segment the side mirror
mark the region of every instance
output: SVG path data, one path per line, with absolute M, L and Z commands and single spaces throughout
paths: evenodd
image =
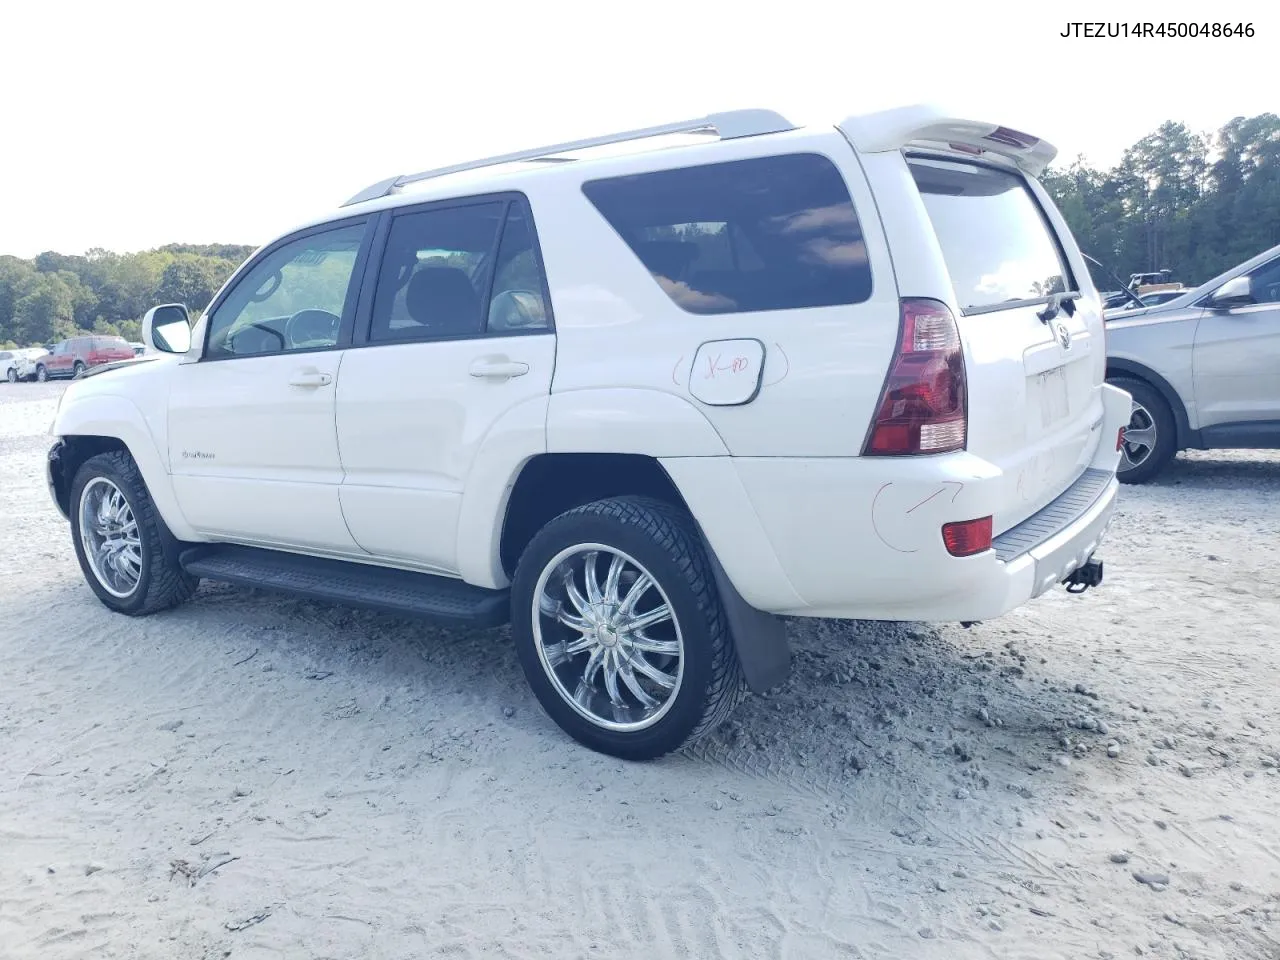
M 1233 278 L 1225 283 L 1210 295 L 1209 302 L 1210 306 L 1217 309 L 1226 309 L 1255 302 L 1250 279 L 1247 275 Z
M 143 317 L 143 343 L 165 353 L 184 354 L 191 348 L 191 330 L 189 317 L 186 307 L 181 304 L 168 304 L 151 308 Z

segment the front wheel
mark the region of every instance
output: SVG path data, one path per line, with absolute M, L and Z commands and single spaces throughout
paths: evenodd
M 46 382 L 48 379 L 48 374 L 47 369 L 42 365 L 38 365 L 36 371 L 36 379 L 40 382 Z
M 525 675 L 546 712 L 570 736 L 594 750 L 633 761 L 656 758 L 715 729 L 739 702 L 746 688 L 709 562 L 692 522 L 682 511 L 660 500 L 628 497 L 597 501 L 569 511 L 547 524 L 534 538 L 521 557 L 512 586 L 512 631 Z
M 78 378 L 85 372 L 86 368 L 85 363 L 78 361 L 76 361 L 73 368 L 73 377 Z
M 17 383 L 19 379 L 16 368 L 10 367 L 7 371 L 6 378 L 10 384 Z
M 192 597 L 198 582 L 183 571 L 175 559 L 166 555 L 163 544 L 167 533 L 132 458 L 124 451 L 113 451 L 90 458 L 79 468 L 72 485 L 69 510 L 75 551 L 87 583 L 105 606 L 115 611 L 131 615 L 145 615 L 176 605 Z

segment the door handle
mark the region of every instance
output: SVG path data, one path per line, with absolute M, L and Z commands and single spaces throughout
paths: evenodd
M 294 373 L 288 383 L 293 386 L 304 387 L 318 387 L 327 385 L 332 382 L 332 374 L 313 371 L 299 371 Z
M 495 379 L 507 379 L 527 374 L 529 370 L 529 364 L 509 360 L 503 356 L 498 358 L 483 358 L 473 361 L 469 369 L 471 377 Z

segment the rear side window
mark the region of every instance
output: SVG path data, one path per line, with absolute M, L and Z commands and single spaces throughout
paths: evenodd
M 716 314 L 855 304 L 871 297 L 872 281 L 863 234 L 849 192 L 837 168 L 828 158 L 815 154 L 792 154 L 669 170 L 588 182 L 582 187 L 586 195 L 676 304 L 693 314 Z
M 1040 206 L 1021 175 L 973 163 L 913 158 L 908 162 L 940 246 L 960 306 L 965 313 L 990 311 L 1074 289 L 1057 242 Z

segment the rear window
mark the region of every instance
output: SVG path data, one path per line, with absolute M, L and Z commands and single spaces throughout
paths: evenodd
M 1037 201 L 1021 175 L 971 163 L 911 158 L 909 165 L 937 237 L 960 307 L 966 312 L 988 311 L 1074 289 L 1056 240 Z
M 814 154 L 793 154 L 698 166 L 592 181 L 582 186 L 585 194 L 676 304 L 693 314 L 716 314 L 855 304 L 870 298 L 872 280 L 859 219 L 841 174 L 828 158 Z

